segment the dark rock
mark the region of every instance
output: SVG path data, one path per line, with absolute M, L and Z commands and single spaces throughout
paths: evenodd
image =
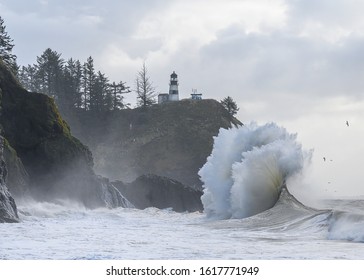
M 143 175 L 139 177 L 131 183 L 125 183 L 118 181 L 113 183 L 123 195 L 138 209 L 144 209 L 148 207 L 155 207 L 160 209 L 171 208 L 177 212 L 182 212 L 189 211 L 187 212 L 202 211 L 203 207 L 200 199 L 202 192 L 185 186 L 180 182 L 168 178 L 150 174 L 146 175 Z
M 4 159 L 3 158 L 3 152 L 4 140 L 1 136 L 0 139 L 0 223 L 9 222 L 18 222 L 18 219 L 17 208 L 14 200 L 7 188 L 6 184 L 7 171 Z
M 4 157 L 8 172 L 7 183 L 7 187 L 14 197 L 21 197 L 29 194 L 28 185 L 29 187 L 29 176 L 20 158 L 18 157 L 16 152 L 5 139 L 4 144 Z

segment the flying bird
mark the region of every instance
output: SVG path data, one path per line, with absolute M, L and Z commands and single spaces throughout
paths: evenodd
M 346 124 L 349 128 L 349 123 L 350 122 L 346 121 Z
M 326 161 L 326 157 L 323 157 L 323 160 Z

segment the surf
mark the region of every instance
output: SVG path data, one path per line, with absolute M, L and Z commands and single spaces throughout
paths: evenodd
M 219 133 L 214 139 L 213 149 L 205 164 L 199 171 L 199 175 L 203 184 L 203 194 L 201 198 L 204 208 L 204 212 L 207 218 L 218 220 L 238 219 L 236 223 L 228 223 L 228 226 L 242 227 L 250 231 L 262 232 L 263 231 L 299 234 L 304 233 L 314 238 L 318 236 L 330 240 L 340 240 L 358 242 L 364 242 L 364 214 L 330 208 L 316 209 L 303 204 L 290 193 L 287 187 L 298 175 L 302 176 L 306 167 L 310 164 L 313 151 L 303 149 L 301 144 L 297 142 L 297 135 L 289 133 L 286 129 L 274 123 L 270 123 L 260 126 L 255 123 L 249 125 L 227 129 L 220 129 Z
M 255 122 L 245 126 L 228 129 L 220 129 L 219 134 L 214 139 L 213 150 L 206 163 L 199 171 L 199 175 L 203 184 L 204 193 L 201 198 L 204 207 L 204 211 L 208 217 L 215 217 L 221 219 L 244 218 L 258 214 L 274 206 L 278 200 L 283 187 L 288 180 L 303 170 L 305 163 L 310 161 L 312 151 L 305 151 L 297 140 L 297 135 L 288 133 L 286 129 L 275 124 L 271 123 L 259 126 Z

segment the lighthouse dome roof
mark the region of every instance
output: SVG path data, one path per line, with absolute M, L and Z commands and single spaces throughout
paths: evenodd
M 171 78 L 177 78 L 177 75 L 174 70 L 172 74 L 171 73 Z

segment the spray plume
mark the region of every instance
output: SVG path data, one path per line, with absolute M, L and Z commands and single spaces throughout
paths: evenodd
M 214 217 L 222 219 L 235 218 L 243 218 L 251 216 L 271 208 L 277 202 L 282 188 L 288 179 L 302 170 L 305 160 L 311 157 L 310 152 L 304 152 L 301 146 L 296 140 L 296 135 L 289 133 L 283 128 L 271 123 L 260 126 L 252 122 L 250 125 L 229 129 L 220 129 L 218 136 L 214 138 L 213 150 L 206 163 L 199 171 L 199 175 L 203 183 L 204 191 L 202 198 L 205 213 L 210 217 Z

